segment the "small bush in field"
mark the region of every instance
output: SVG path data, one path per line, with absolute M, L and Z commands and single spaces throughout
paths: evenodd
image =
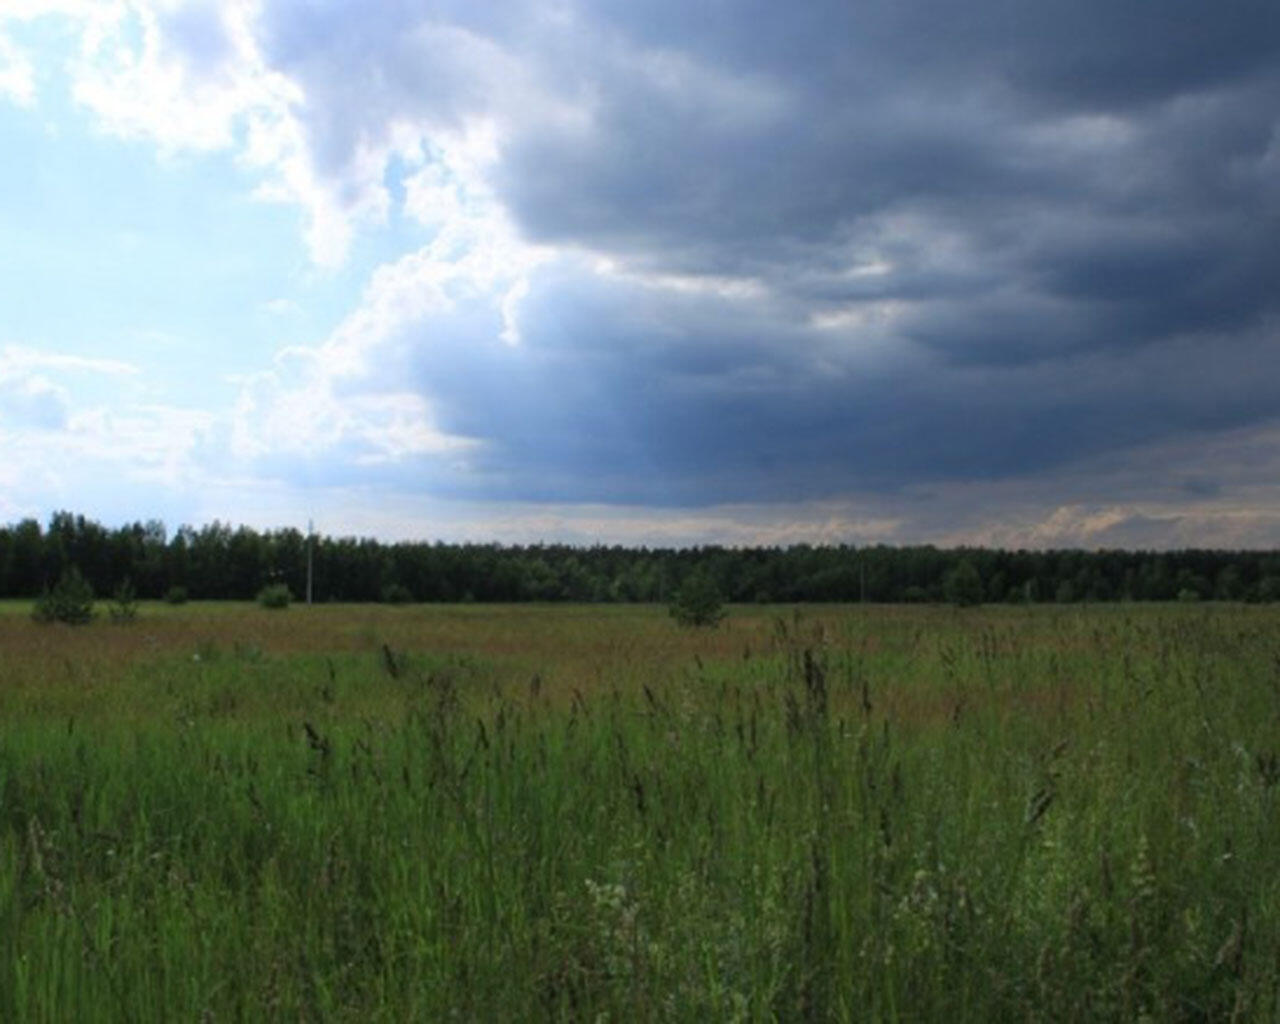
M 37 622 L 47 623 L 58 622 L 74 625 L 83 625 L 91 621 L 94 615 L 94 598 L 91 586 L 75 566 L 70 566 L 52 589 L 46 588 L 37 600 L 32 615 Z
M 264 586 L 257 596 L 257 601 L 262 607 L 270 609 L 283 609 L 288 607 L 292 599 L 292 595 L 286 584 L 276 583 Z
M 167 590 L 164 596 L 164 600 L 171 605 L 184 605 L 188 600 L 188 592 L 186 586 L 174 585 Z
M 136 591 L 131 581 L 126 577 L 117 588 L 113 595 L 109 610 L 111 621 L 121 624 L 133 622 L 137 617 L 138 613 Z
M 383 588 L 381 595 L 383 603 L 392 604 L 407 604 L 413 601 L 413 594 L 406 586 L 400 583 L 391 583 Z
M 669 612 L 679 625 L 693 627 L 704 626 L 709 627 L 718 625 L 724 616 L 723 599 L 713 579 L 705 573 L 695 572 L 686 579 L 674 596 Z

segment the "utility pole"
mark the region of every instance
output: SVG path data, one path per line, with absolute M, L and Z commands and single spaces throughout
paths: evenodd
M 314 527 L 313 520 L 309 519 L 308 524 L 307 551 L 306 605 L 311 606 L 313 598 L 313 559 L 314 537 Z

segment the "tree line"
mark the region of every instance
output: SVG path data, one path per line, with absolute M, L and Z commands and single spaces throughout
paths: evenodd
M 57 512 L 45 527 L 31 518 L 0 528 L 0 597 L 34 598 L 74 565 L 99 595 L 109 595 L 127 579 L 140 599 L 157 599 L 181 589 L 192 599 L 252 599 L 265 585 L 285 584 L 296 598 L 305 596 L 310 545 L 315 601 L 517 602 L 521 601 L 664 602 L 694 573 L 710 578 L 725 600 L 735 602 L 1049 602 L 1198 599 L 1280 601 L 1280 551 L 1182 550 L 1178 551 L 941 549 L 933 546 L 828 546 L 667 548 L 419 542 L 384 543 L 368 538 L 318 536 L 311 539 L 294 528 L 260 531 L 217 521 L 199 528 L 183 525 L 171 534 L 157 519 L 110 528 L 70 512 Z

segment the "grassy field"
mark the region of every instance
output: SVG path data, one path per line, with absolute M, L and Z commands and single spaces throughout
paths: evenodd
M 37 626 L 23 604 L 0 605 L 0 1020 L 177 1020 L 1277 1020 L 1280 997 L 1280 608 L 1224 605 L 997 608 L 735 608 L 717 631 L 678 630 L 661 608 L 609 606 L 330 606 L 271 612 L 249 605 L 146 606 L 134 625 Z

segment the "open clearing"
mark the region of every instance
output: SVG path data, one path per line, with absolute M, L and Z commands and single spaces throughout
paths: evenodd
M 0 606 L 0 1018 L 8 1020 L 470 1019 L 701 1020 L 1275 1019 L 1280 978 L 1280 607 L 1239 605 L 953 608 L 871 607 L 737 607 L 718 630 L 680 630 L 655 606 L 321 606 L 274 612 L 239 604 L 145 605 L 136 624 L 38 627 L 20 602 Z

